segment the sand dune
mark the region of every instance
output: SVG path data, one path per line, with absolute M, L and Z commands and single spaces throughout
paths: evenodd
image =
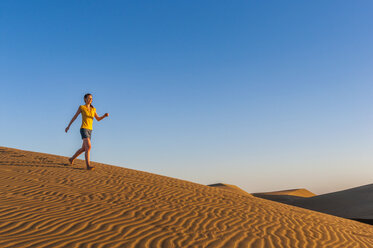
M 242 194 L 247 195 L 251 195 L 237 186 L 228 184 L 220 183 L 216 183 L 218 184 L 212 184 L 207 186 L 213 187 L 217 187 L 217 188 L 226 190 Z
M 255 195 L 287 195 L 301 197 L 312 197 L 317 195 L 313 193 L 306 189 L 291 189 L 289 190 L 275 191 L 271 192 L 255 193 Z
M 373 184 L 372 184 L 331 193 L 321 195 L 309 198 L 289 197 L 271 195 L 253 194 L 255 196 L 280 202 L 313 210 L 334 215 L 337 216 L 357 220 L 368 223 L 372 223 L 373 219 Z
M 306 189 L 290 189 L 292 190 L 287 190 L 268 192 L 256 193 L 252 193 L 253 196 L 261 198 L 287 204 L 290 205 L 302 207 L 302 206 L 295 204 L 299 201 L 305 198 L 313 197 L 317 195 L 311 192 Z
M 114 247 L 183 247 L 264 247 L 316 247 L 373 247 L 373 227 L 362 223 L 258 198 L 253 196 L 144 172 L 96 163 L 97 171 L 85 171 L 83 161 L 78 161 L 74 167 L 64 166 L 68 158 L 58 156 L 0 147 L 0 247 L 38 247 Z

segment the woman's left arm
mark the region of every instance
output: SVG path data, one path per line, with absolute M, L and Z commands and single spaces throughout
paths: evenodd
M 107 114 L 106 112 L 103 116 L 99 117 L 95 111 L 95 117 L 97 121 L 99 121 L 109 116 L 108 112 Z

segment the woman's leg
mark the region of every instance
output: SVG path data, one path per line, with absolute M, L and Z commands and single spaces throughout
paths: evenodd
M 70 164 L 72 165 L 74 161 L 79 155 L 85 151 L 84 142 L 84 140 L 82 146 L 79 150 L 78 148 L 77 152 L 70 158 L 69 159 Z
M 89 138 L 85 138 L 84 140 L 83 138 L 83 142 L 85 150 L 85 158 L 87 169 L 88 169 L 92 168 L 90 166 L 90 154 L 91 146 L 91 142 Z

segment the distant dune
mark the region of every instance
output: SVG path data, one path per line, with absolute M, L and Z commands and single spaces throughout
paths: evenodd
M 296 206 L 329 214 L 345 218 L 357 220 L 367 223 L 373 224 L 373 184 L 372 184 L 349 189 L 308 198 L 289 196 L 283 196 L 272 194 L 252 194 L 255 196 Z
M 214 187 L 216 187 L 222 189 L 228 190 L 234 192 L 246 195 L 251 195 L 237 186 L 228 184 L 218 183 L 216 184 L 212 184 L 207 186 Z
M 65 166 L 68 158 L 59 156 L 0 147 L 0 248 L 49 247 L 55 248 L 62 247 L 103 247 L 114 248 L 118 247 L 133 248 L 151 247 L 168 248 L 212 247 L 231 248 L 251 247 L 260 248 L 282 247 L 286 248 L 309 247 L 346 247 L 369 248 L 373 247 L 373 226 L 346 219 L 259 198 L 241 192 L 203 185 L 159 175 L 98 163 L 92 163 L 98 168 L 94 171 L 85 170 L 84 161 L 80 160 L 73 167 Z
M 255 195 L 288 195 L 302 197 L 312 197 L 317 195 L 313 193 L 306 189 L 290 189 L 292 190 L 275 191 L 271 192 L 255 193 Z
M 298 201 L 305 198 L 312 197 L 316 196 L 317 195 L 311 192 L 306 189 L 290 189 L 292 190 L 287 190 L 268 192 L 256 193 L 252 193 L 253 196 L 282 203 L 295 206 L 297 201 Z

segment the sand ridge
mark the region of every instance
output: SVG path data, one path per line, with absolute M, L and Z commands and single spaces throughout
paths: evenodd
M 229 184 L 221 183 L 217 183 L 215 184 L 211 184 L 207 186 L 213 187 L 217 187 L 217 188 L 226 190 L 237 193 L 246 195 L 250 195 L 250 194 L 238 187 L 239 186 Z
M 289 189 L 291 190 L 286 190 L 269 192 L 255 193 L 255 195 L 287 195 L 301 197 L 313 197 L 317 195 L 315 194 L 310 191 L 306 189 Z
M 255 196 L 296 206 L 329 214 L 345 218 L 356 219 L 368 223 L 373 223 L 373 184 L 370 184 L 353 188 L 330 193 L 320 195 L 308 198 L 282 195 L 262 194 L 252 194 Z
M 298 247 L 373 247 L 373 229 L 370 225 L 262 199 L 239 193 L 154 174 L 93 162 L 97 169 L 93 171 L 86 171 L 82 160 L 77 161 L 73 167 L 65 166 L 68 158 L 65 157 L 0 147 L 0 247 L 167 247 Z

